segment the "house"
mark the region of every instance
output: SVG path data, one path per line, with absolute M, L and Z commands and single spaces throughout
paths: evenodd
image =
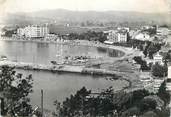
M 165 42 L 166 37 L 165 36 L 161 36 L 157 35 L 152 38 L 153 40 L 151 41 L 155 44 L 161 44 Z
M 148 33 L 144 32 L 141 32 L 137 34 L 134 38 L 134 39 L 142 41 L 150 41 L 150 35 Z
M 159 63 L 157 64 L 162 65 L 164 64 L 163 61 L 163 56 L 158 53 L 160 52 L 157 52 L 157 54 L 153 56 L 153 64 Z
M 141 81 L 145 89 L 146 88 L 148 87 L 148 88 L 151 87 L 152 87 L 153 78 L 152 77 L 150 73 L 151 72 L 140 72 L 140 76 L 138 77 L 140 77 L 140 81 Z
M 147 71 L 148 72 L 140 72 L 140 76 L 138 77 L 140 77 L 140 81 L 152 81 L 151 73 Z
M 169 35 L 169 31 L 170 32 L 168 28 L 166 27 L 158 27 L 157 30 L 157 35 Z
M 117 30 L 126 30 L 128 33 L 130 30 L 130 28 L 128 27 L 118 27 Z
M 166 84 L 166 87 L 168 91 L 171 91 L 171 66 L 169 66 L 168 69 L 168 74 L 166 82 L 167 80 Z
M 49 41 L 56 41 L 62 39 L 58 36 L 60 35 L 51 34 L 47 34 L 44 38 L 44 40 Z
M 154 82 L 153 87 L 155 92 L 156 92 L 160 89 L 159 88 L 164 81 L 164 79 L 162 78 L 154 78 L 153 80 Z

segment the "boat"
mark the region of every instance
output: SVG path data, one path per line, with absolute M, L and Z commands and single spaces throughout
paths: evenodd
M 0 61 L 3 61 L 8 60 L 6 56 L 2 55 L 0 59 Z

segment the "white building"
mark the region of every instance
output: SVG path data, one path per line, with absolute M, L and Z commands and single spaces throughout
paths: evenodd
M 122 43 L 127 42 L 127 40 L 128 36 L 127 38 L 128 33 L 128 29 L 120 29 L 120 28 L 117 30 L 113 30 L 105 31 L 103 32 L 107 34 L 107 41 L 104 42 L 108 43 Z
M 118 27 L 117 30 L 127 30 L 125 31 L 130 32 L 130 28 L 128 27 Z
M 165 27 L 161 27 L 157 28 L 157 35 L 169 35 L 169 29 Z
M 124 29 L 122 29 L 118 31 L 118 42 L 124 42 L 122 43 L 127 42 L 127 37 L 128 39 L 127 35 L 128 37 L 128 31 Z
M 113 42 L 113 43 L 117 42 L 117 31 L 115 30 L 110 30 L 108 33 L 107 37 L 108 41 Z
M 150 35 L 146 33 L 138 33 L 135 37 L 136 40 L 145 41 L 150 41 Z
M 25 34 L 25 29 L 23 28 L 18 28 L 17 31 L 17 35 L 20 36 L 24 36 Z
M 166 84 L 167 90 L 171 91 L 171 66 L 168 67 L 168 72 L 167 83 Z
M 53 34 L 47 34 L 44 38 L 44 40 L 49 41 L 57 41 L 61 39 L 63 38 L 61 38 L 57 35 Z
M 153 64 L 159 63 L 157 64 L 162 65 L 164 64 L 163 61 L 163 56 L 159 54 L 159 53 L 158 51 L 156 55 L 154 55 L 153 60 Z
M 48 34 L 49 34 L 49 29 L 45 26 L 28 26 L 26 27 L 17 29 L 17 32 L 18 36 L 23 36 L 31 38 L 44 37 Z

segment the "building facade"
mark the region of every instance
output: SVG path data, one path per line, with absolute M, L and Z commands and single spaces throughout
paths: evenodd
M 104 31 L 105 34 L 107 34 L 107 41 L 105 42 L 118 43 L 123 43 L 127 42 L 128 34 L 128 29 L 124 29 L 118 28 L 120 29 L 114 30 Z
M 30 38 L 36 38 L 45 37 L 48 33 L 49 35 L 49 29 L 45 26 L 39 26 L 35 25 L 37 26 L 29 26 L 22 28 L 17 29 L 17 34 L 18 36 L 22 36 Z
M 110 41 L 114 43 L 117 42 L 117 31 L 113 30 L 110 30 L 108 33 L 107 37 L 108 41 Z
M 157 64 L 161 65 L 164 65 L 163 60 L 163 56 L 159 54 L 159 53 L 158 51 L 156 55 L 154 55 L 153 60 L 153 64 L 159 63 Z
M 167 90 L 170 91 L 171 91 L 171 66 L 169 66 L 168 69 L 168 75 L 166 85 Z
M 121 29 L 120 31 L 119 29 L 117 36 L 118 34 L 118 42 L 123 43 L 127 42 L 128 35 L 128 31 L 125 29 Z
M 17 35 L 20 36 L 24 36 L 25 34 L 25 29 L 23 28 L 18 28 L 17 31 Z

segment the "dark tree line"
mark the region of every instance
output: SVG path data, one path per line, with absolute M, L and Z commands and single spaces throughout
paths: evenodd
M 77 33 L 70 33 L 68 36 L 69 39 L 72 40 L 79 39 L 80 40 L 84 40 L 95 41 L 104 42 L 106 39 L 107 41 L 107 39 L 106 35 L 102 32 L 88 31 L 87 32 L 79 34 Z
M 144 97 L 154 96 L 158 96 L 150 93 L 146 90 L 142 89 L 143 90 L 138 90 L 131 92 L 127 93 L 123 91 L 118 92 L 114 93 L 113 89 L 111 87 L 101 92 L 100 93 L 93 96 L 92 92 L 83 87 L 83 88 L 78 91 L 77 91 L 75 95 L 71 95 L 70 98 L 66 98 L 66 99 L 62 104 L 57 101 L 55 101 L 56 110 L 53 114 L 54 116 L 61 117 L 81 117 L 85 116 L 94 117 L 98 116 L 123 117 L 131 116 L 135 114 L 140 116 L 149 111 L 153 111 L 156 112 L 157 102 L 151 98 L 146 98 Z M 164 90 L 161 87 L 158 94 L 160 98 L 164 95 L 160 92 Z M 166 98 L 169 98 L 166 96 L 163 98 L 164 102 Z M 165 113 L 164 111 L 160 112 L 160 113 L 164 112 Z

